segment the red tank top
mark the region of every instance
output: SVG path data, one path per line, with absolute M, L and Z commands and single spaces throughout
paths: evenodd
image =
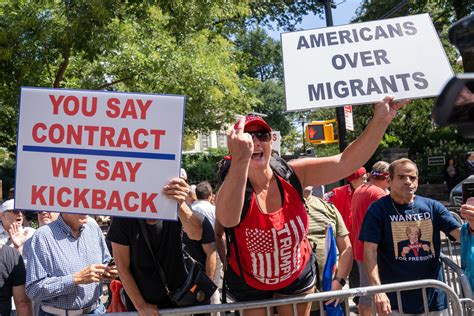
M 249 285 L 260 290 L 275 290 L 283 288 L 291 284 L 299 275 L 307 263 L 311 252 L 310 246 L 307 239 L 308 227 L 308 217 L 304 206 L 297 191 L 286 181 L 276 175 L 282 184 L 283 194 L 283 200 L 282 207 L 276 211 L 269 214 L 263 213 L 258 206 L 255 193 L 252 193 L 250 206 L 244 219 L 238 226 L 234 228 L 236 241 L 245 282 Z M 235 247 L 231 247 L 231 253 L 229 263 L 235 272 L 240 276 L 240 270 L 235 257 Z

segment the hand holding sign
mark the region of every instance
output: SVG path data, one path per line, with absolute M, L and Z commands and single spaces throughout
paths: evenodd
M 184 202 L 190 191 L 189 186 L 184 179 L 178 178 L 172 178 L 168 183 L 168 184 L 163 187 L 163 192 L 167 197 L 175 200 L 180 205 Z
M 394 96 L 385 96 L 382 101 L 378 102 L 375 106 L 374 111 L 374 119 L 383 121 L 388 124 L 391 122 L 396 115 L 398 110 L 400 109 L 410 102 L 409 99 L 398 101 L 394 101 Z

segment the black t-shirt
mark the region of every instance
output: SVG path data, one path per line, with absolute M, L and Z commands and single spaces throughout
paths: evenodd
M 210 222 L 205 216 L 202 225 L 202 236 L 201 240 L 190 240 L 185 232 L 183 236 L 183 241 L 185 249 L 190 256 L 200 263 L 205 267 L 206 259 L 206 254 L 203 249 L 202 245 L 211 243 L 215 242 L 215 238 L 214 231 Z
M 118 244 L 129 246 L 130 250 L 130 270 L 141 293 L 144 299 L 147 303 L 154 304 L 161 308 L 171 306 L 171 302 L 168 297 L 148 247 L 142 234 L 139 223 L 140 219 L 121 218 L 117 217 L 112 220 L 110 228 L 107 234 L 107 239 Z M 182 250 L 182 227 L 180 222 L 168 221 L 160 221 L 156 224 L 152 225 L 146 224 L 152 249 L 165 275 L 170 291 L 178 289 L 185 281 L 187 274 L 184 266 L 184 262 Z M 127 296 L 127 307 L 130 309 L 133 305 Z
M 23 285 L 25 284 L 26 272 L 22 257 L 18 251 L 8 246 L 0 246 L 0 316 L 9 316 L 11 311 L 11 300 L 13 287 Z

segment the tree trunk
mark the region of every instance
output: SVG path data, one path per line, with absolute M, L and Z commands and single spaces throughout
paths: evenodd
M 55 88 L 59 88 L 60 86 L 60 84 L 63 78 L 69 63 L 70 52 L 69 48 L 67 52 L 63 54 L 63 61 L 62 61 L 58 70 L 56 76 L 53 86 Z
M 470 13 L 468 9 L 469 7 L 469 2 L 472 0 L 453 0 L 452 3 L 455 12 L 455 16 L 457 20 L 458 20 L 466 16 Z

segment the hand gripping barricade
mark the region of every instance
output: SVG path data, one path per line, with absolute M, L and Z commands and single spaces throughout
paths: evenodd
M 378 293 L 396 292 L 401 307 L 401 292 L 411 290 L 421 290 L 423 294 L 423 304 L 426 316 L 428 313 L 428 302 L 426 292 L 426 288 L 437 288 L 442 290 L 446 293 L 448 301 L 448 311 L 450 315 L 457 316 L 471 316 L 463 311 L 460 299 L 453 289 L 444 283 L 436 280 L 418 280 L 416 281 L 404 282 L 375 286 L 328 292 L 309 294 L 308 295 L 248 302 L 212 305 L 170 309 L 160 309 L 160 315 L 188 315 L 205 313 L 230 312 L 234 312 L 238 311 L 241 316 L 247 310 L 257 308 L 265 308 L 268 316 L 273 315 L 274 307 L 289 304 L 293 306 L 293 314 L 297 316 L 297 304 L 311 302 L 314 304 L 319 304 L 322 310 L 324 302 L 330 299 L 337 298 L 346 302 L 346 315 L 349 315 L 348 299 L 355 296 L 374 295 Z M 138 315 L 137 311 L 136 312 L 118 313 L 113 315 L 133 316 Z M 375 306 L 372 306 L 372 312 L 375 316 Z

